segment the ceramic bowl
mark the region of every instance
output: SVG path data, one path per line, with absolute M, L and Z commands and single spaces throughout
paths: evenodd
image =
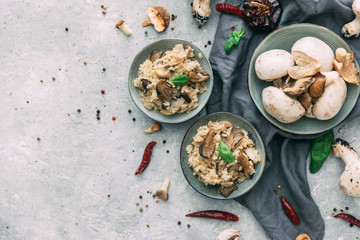
M 145 47 L 137 54 L 132 63 L 130 69 L 128 77 L 128 86 L 130 94 L 133 100 L 136 105 L 144 114 L 158 122 L 169 123 L 180 123 L 186 121 L 190 119 L 200 112 L 205 106 L 210 97 L 213 87 L 213 74 L 211 66 L 208 60 L 205 56 L 203 52 L 196 46 L 191 43 L 184 40 L 176 39 L 163 39 L 150 44 Z M 199 106 L 190 112 L 188 113 L 175 114 L 170 116 L 145 108 L 143 104 L 140 99 L 140 93 L 139 89 L 135 87 L 133 81 L 137 78 L 138 74 L 139 67 L 150 55 L 153 50 L 164 51 L 170 48 L 173 48 L 177 44 L 183 44 L 185 48 L 185 46 L 190 45 L 194 50 L 195 59 L 199 62 L 204 71 L 210 74 L 210 78 L 206 82 L 207 90 L 203 93 L 198 96 L 198 100 Z M 199 60 L 199 52 L 203 56 Z
M 261 80 L 256 76 L 255 69 L 255 61 L 260 54 L 271 49 L 282 49 L 290 52 L 294 43 L 301 38 L 309 36 L 318 38 L 328 44 L 334 52 L 337 48 L 341 47 L 345 49 L 349 52 L 351 49 L 342 38 L 327 28 L 312 24 L 294 24 L 280 29 L 268 35 L 257 47 L 254 52 L 250 62 L 248 74 L 248 83 L 250 94 L 256 106 L 265 118 L 277 127 L 285 131 L 296 134 L 314 134 L 323 132 L 333 128 L 343 121 L 351 111 L 355 105 L 359 94 L 360 88 L 353 84 L 347 84 L 347 94 L 345 102 L 336 116 L 329 120 L 319 120 L 311 118 L 303 117 L 297 121 L 292 123 L 284 123 L 280 122 L 267 113 L 262 104 L 262 90 L 267 87 L 272 85 L 272 83 Z M 357 68 L 359 68 L 357 61 L 356 63 Z
M 188 182 L 196 191 L 205 196 L 215 199 L 231 199 L 239 197 L 249 191 L 259 180 L 263 172 L 265 165 L 265 149 L 261 138 L 254 126 L 250 123 L 244 119 L 238 116 L 225 112 L 218 112 L 203 117 L 193 124 L 189 129 L 185 135 L 182 142 L 180 156 L 180 162 L 183 173 L 185 177 Z M 255 166 L 256 173 L 253 176 L 253 178 L 237 184 L 238 189 L 233 192 L 226 198 L 217 190 L 218 186 L 207 186 L 199 180 L 197 176 L 193 175 L 193 171 L 188 162 L 188 156 L 186 151 L 186 147 L 192 143 L 193 139 L 197 132 L 197 130 L 200 126 L 207 125 L 209 121 L 222 121 L 224 120 L 229 121 L 234 125 L 248 132 L 250 136 L 256 144 L 255 147 L 258 151 L 262 160 L 257 164 Z

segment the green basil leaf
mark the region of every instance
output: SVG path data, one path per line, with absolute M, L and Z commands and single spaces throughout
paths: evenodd
M 236 45 L 238 45 L 240 41 L 244 36 L 245 38 L 245 32 L 242 28 L 240 31 L 233 31 L 232 34 L 232 38 L 234 38 L 235 44 Z
M 218 146 L 219 151 L 221 158 L 225 161 L 229 163 L 235 163 L 234 157 L 233 154 L 229 148 L 224 141 L 221 141 Z
M 185 85 L 188 81 L 189 80 L 188 76 L 184 75 L 175 75 L 170 81 L 176 86 L 181 86 Z
M 333 130 L 331 130 L 319 137 L 312 142 L 311 149 L 311 156 L 310 171 L 311 173 L 315 173 L 320 170 L 320 169 L 330 153 L 332 149 L 332 145 L 334 140 L 334 134 Z
M 229 53 L 231 48 L 235 45 L 235 41 L 234 38 L 230 38 L 225 45 L 224 48 L 227 54 L 228 53 Z

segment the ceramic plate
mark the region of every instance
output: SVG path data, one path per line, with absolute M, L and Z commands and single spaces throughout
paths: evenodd
M 250 62 L 248 76 L 248 83 L 250 94 L 256 106 L 265 118 L 277 127 L 285 131 L 296 134 L 313 134 L 320 133 L 333 128 L 343 121 L 351 111 L 355 105 L 358 97 L 360 88 L 353 84 L 347 84 L 347 96 L 344 104 L 338 114 L 330 120 L 320 120 L 304 117 L 295 122 L 286 124 L 280 122 L 267 113 L 262 104 L 262 90 L 268 86 L 272 86 L 272 83 L 261 80 L 257 78 L 254 65 L 257 58 L 263 52 L 273 49 L 282 49 L 290 52 L 294 43 L 301 38 L 309 36 L 318 38 L 328 44 L 334 52 L 337 48 L 341 47 L 350 52 L 351 50 L 344 40 L 335 33 L 324 27 L 312 24 L 296 24 L 282 28 L 268 35 L 259 45 L 254 52 Z M 357 68 L 359 68 L 357 61 L 356 63 Z
M 190 119 L 200 112 L 204 107 L 209 99 L 213 88 L 213 74 L 211 66 L 204 54 L 199 48 L 192 44 L 186 41 L 178 39 L 162 39 L 144 47 L 136 56 L 133 61 L 131 65 L 128 77 L 128 86 L 130 94 L 134 102 L 139 109 L 145 114 L 149 117 L 159 122 L 168 123 L 178 123 L 186 121 Z M 140 94 L 139 89 L 134 86 L 133 81 L 137 78 L 138 74 L 139 67 L 150 55 L 153 50 L 164 51 L 170 48 L 173 48 L 177 44 L 183 44 L 185 48 L 185 45 L 190 45 L 194 50 L 195 59 L 199 62 L 203 70 L 210 74 L 210 79 L 206 80 L 207 91 L 199 95 L 198 96 L 198 100 L 199 106 L 193 110 L 189 113 L 176 114 L 168 116 L 161 113 L 153 110 L 146 109 L 140 99 Z M 198 56 L 199 53 L 203 56 L 201 60 Z
M 191 126 L 185 135 L 182 142 L 180 156 L 180 161 L 182 170 L 184 175 L 186 179 L 193 188 L 200 193 L 208 197 L 216 199 L 229 199 L 235 198 L 240 196 L 244 194 L 250 190 L 259 180 L 263 172 L 265 165 L 265 151 L 263 143 L 261 138 L 257 131 L 251 123 L 240 117 L 229 113 L 223 112 L 219 112 L 208 115 L 200 119 Z M 256 144 L 255 147 L 259 152 L 261 159 L 259 163 L 255 165 L 256 172 L 253 176 L 253 178 L 242 183 L 237 184 L 238 189 L 233 192 L 226 198 L 222 194 L 217 191 L 218 186 L 207 186 L 202 182 L 197 178 L 199 177 L 193 175 L 193 170 L 188 164 L 188 156 L 186 151 L 186 147 L 192 143 L 193 138 L 196 134 L 197 130 L 200 126 L 206 125 L 210 121 L 222 121 L 224 120 L 229 121 L 234 125 L 248 132 L 251 137 Z

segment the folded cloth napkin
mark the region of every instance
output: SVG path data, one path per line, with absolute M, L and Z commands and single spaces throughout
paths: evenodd
M 324 238 L 324 222 L 317 206 L 312 198 L 307 179 L 306 161 L 311 145 L 311 139 L 318 136 L 303 136 L 286 133 L 275 127 L 264 118 L 253 103 L 248 91 L 247 80 L 247 74 L 250 60 L 254 50 L 260 42 L 268 33 L 252 31 L 243 20 L 235 16 L 222 13 L 210 56 L 210 60 L 214 73 L 214 87 L 212 95 L 207 105 L 207 113 L 222 111 L 227 111 L 243 117 L 252 123 L 260 133 L 265 145 L 267 158 L 264 173 L 260 180 L 252 190 L 245 195 L 235 200 L 249 208 L 271 238 L 278 240 L 294 240 L 297 235 L 304 232 L 309 234 L 312 239 L 319 240 Z M 355 18 L 351 8 L 352 0 L 282 0 L 281 3 L 283 11 L 279 27 L 290 25 L 296 23 L 314 23 L 328 28 L 339 34 L 342 26 Z M 292 205 L 301 219 L 301 224 L 297 226 L 293 225 L 285 215 L 282 209 L 279 198 L 280 194 L 274 194 L 273 188 L 279 185 L 283 186 L 280 191 Z M 225 43 L 231 36 L 231 29 L 232 25 L 239 31 L 242 27 L 246 33 L 245 38 L 241 40 L 239 45 L 231 50 L 230 54 L 226 54 L 224 50 Z M 360 57 L 360 39 L 345 40 L 354 51 L 356 57 Z M 344 123 L 360 115 L 360 106 L 359 101 Z M 226 2 L 241 8 L 242 1 L 236 0 L 226 0 Z

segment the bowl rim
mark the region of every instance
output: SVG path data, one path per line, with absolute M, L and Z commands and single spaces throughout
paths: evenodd
M 209 60 L 205 55 L 201 49 L 194 44 L 186 40 L 178 38 L 163 38 L 148 44 L 141 49 L 135 56 L 132 61 L 128 73 L 128 91 L 130 96 L 132 100 L 140 111 L 148 117 L 158 122 L 163 123 L 167 123 L 171 124 L 182 123 L 188 121 L 193 118 L 204 109 L 212 93 L 214 85 L 214 79 L 212 67 Z M 170 119 L 158 117 L 159 116 L 167 116 L 160 113 L 161 112 L 155 112 L 152 108 L 151 110 L 147 109 L 143 110 L 142 107 L 144 107 L 142 102 L 137 102 L 131 91 L 131 87 L 133 84 L 134 79 L 131 79 L 130 75 L 132 71 L 131 70 L 135 67 L 134 64 L 135 61 L 144 50 L 144 49 L 149 48 L 153 45 L 157 44 L 160 42 L 165 42 L 169 41 L 178 41 L 183 43 L 181 44 L 189 44 L 192 48 L 200 53 L 208 66 L 209 66 L 210 70 L 209 75 L 210 73 L 209 85 L 208 89 L 205 91 L 209 91 L 208 96 L 204 99 L 202 103 L 198 102 L 199 106 L 192 110 L 188 113 L 185 112 L 180 114 L 189 114 L 185 119 L 174 118 Z M 153 116 L 145 110 L 153 111 L 151 112 L 157 113 Z M 176 44 L 180 44 L 175 42 L 174 47 Z M 202 93 L 200 96 L 205 93 Z
M 180 150 L 180 166 L 184 176 L 186 180 L 193 189 L 202 195 L 212 199 L 219 200 L 229 200 L 241 197 L 242 196 L 249 192 L 259 181 L 265 169 L 266 161 L 266 153 L 265 146 L 261 137 L 261 136 L 257 130 L 252 123 L 240 116 L 234 114 L 230 112 L 215 112 L 204 116 L 200 118 L 191 125 L 186 132 L 182 140 Z M 255 179 L 254 180 L 249 188 L 240 195 L 238 196 L 234 196 L 232 197 L 231 195 L 226 198 L 222 198 L 218 197 L 210 196 L 204 193 L 195 187 L 186 176 L 184 170 L 182 159 L 183 155 L 182 154 L 184 147 L 186 148 L 186 146 L 184 146 L 184 142 L 187 137 L 188 137 L 190 130 L 194 128 L 196 124 L 197 124 L 201 121 L 211 116 L 215 116 L 216 115 L 221 115 L 230 116 L 234 117 L 247 124 L 254 132 L 258 137 L 260 140 L 260 148 L 262 149 L 263 155 L 263 159 L 261 159 L 263 162 L 262 166 L 259 172 L 259 177 Z M 197 181 L 198 181 L 202 182 L 196 177 L 195 177 Z M 187 155 L 186 153 L 186 158 L 188 159 Z
M 254 57 L 255 52 L 258 48 L 263 42 L 274 34 L 279 31 L 287 28 L 291 28 L 305 25 L 320 28 L 326 31 L 336 35 L 341 41 L 342 42 L 352 50 L 350 46 L 343 39 L 330 29 L 326 27 L 317 24 L 309 23 L 295 23 L 290 25 L 284 26 L 275 30 L 270 33 L 262 40 L 261 41 L 254 50 L 250 59 L 250 60 L 247 73 L 248 85 L 248 89 L 250 97 L 252 101 L 258 110 L 265 119 L 274 126 L 282 131 L 297 135 L 312 135 L 325 133 L 327 131 L 334 128 L 344 122 L 345 120 L 350 114 L 353 110 L 356 104 L 357 100 L 353 103 L 351 109 L 351 110 L 345 118 L 338 123 L 331 127 L 328 127 L 323 130 L 315 132 L 302 133 L 297 131 L 294 131 L 282 126 L 283 125 L 276 123 L 277 120 L 273 121 L 270 117 L 262 113 L 254 101 L 252 93 L 250 89 L 250 80 L 249 76 L 250 74 L 251 62 Z M 358 100 L 359 94 L 360 96 L 360 91 L 358 91 L 357 98 Z M 355 62 L 357 62 L 356 58 L 355 57 Z

